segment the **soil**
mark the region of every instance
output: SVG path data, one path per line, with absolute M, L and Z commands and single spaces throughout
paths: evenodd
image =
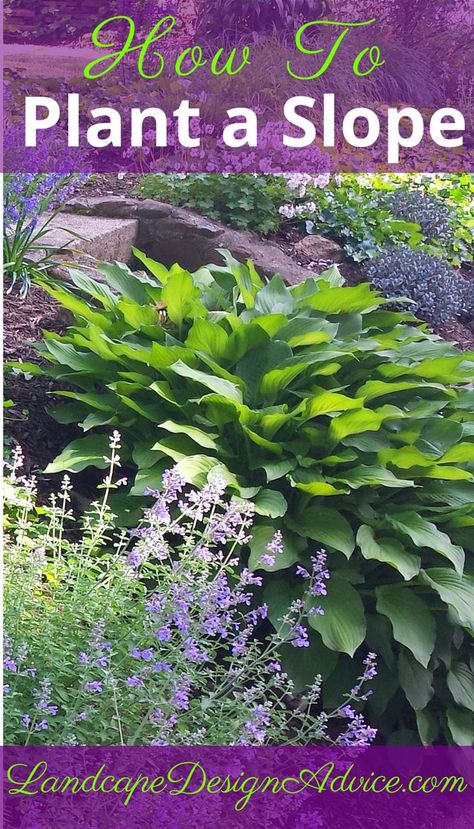
M 15 371 L 7 369 L 4 384 L 4 399 L 13 402 L 13 407 L 6 410 L 4 415 L 7 453 L 12 444 L 18 444 L 22 447 L 24 458 L 23 474 L 36 476 L 72 440 L 80 433 L 76 426 L 60 425 L 48 415 L 47 410 L 58 398 L 54 397 L 54 381 L 46 377 L 32 377 L 28 379 Z M 7 293 L 8 285 L 4 286 L 4 362 L 31 362 L 40 365 L 43 361 L 32 345 L 42 339 L 42 330 L 48 330 L 63 333 L 71 319 L 46 293 L 36 286 L 32 286 L 25 300 L 21 300 L 17 292 Z M 41 476 L 39 480 L 40 500 L 47 498 L 56 481 L 54 477 L 45 478 Z

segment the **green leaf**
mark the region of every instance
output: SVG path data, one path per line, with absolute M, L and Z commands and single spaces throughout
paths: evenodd
M 215 393 L 238 403 L 243 403 L 242 393 L 237 385 L 229 381 L 215 376 L 192 368 L 185 364 L 181 359 L 170 366 L 171 370 L 178 375 L 192 380 L 200 384 L 205 386 Z
M 331 477 L 330 480 L 346 483 L 353 489 L 358 489 L 365 486 L 379 487 L 380 486 L 399 489 L 414 487 L 414 482 L 409 480 L 399 479 L 389 470 L 381 466 L 365 466 L 361 465 L 341 474 L 339 477 Z
M 239 262 L 231 255 L 229 251 L 222 249 L 217 250 L 223 257 L 229 270 L 232 274 L 238 287 L 245 305 L 248 310 L 254 308 L 256 294 L 259 289 L 263 287 L 263 283 L 253 267 L 250 268 Z
M 309 317 L 296 317 L 283 328 L 279 333 L 279 339 L 284 340 L 293 349 L 299 347 L 315 345 L 331 341 L 336 334 L 338 326 L 323 319 L 316 319 Z
M 225 356 L 228 344 L 229 337 L 220 325 L 212 323 L 207 320 L 197 318 L 194 323 L 185 342 L 186 347 L 191 349 L 197 352 L 202 351 L 207 353 L 216 360 L 220 360 Z
M 361 283 L 357 286 L 353 287 L 333 287 L 320 290 L 307 300 L 308 304 L 315 310 L 324 312 L 330 314 L 368 312 L 378 308 L 383 301 L 379 298 L 368 283 Z
M 377 600 L 376 608 L 378 612 L 388 617 L 392 624 L 394 636 L 396 640 L 410 650 L 417 661 L 426 668 L 429 662 L 434 649 L 436 637 L 436 627 L 434 618 L 424 601 L 417 596 L 411 588 L 398 585 L 385 585 L 375 589 Z
M 293 311 L 294 303 L 293 297 L 280 276 L 274 276 L 257 294 L 255 298 L 255 310 L 261 314 L 283 314 L 287 316 Z
M 409 581 L 419 573 L 421 565 L 421 557 L 406 551 L 401 543 L 394 539 L 382 538 L 376 540 L 373 528 L 366 525 L 362 525 L 357 534 L 357 543 L 361 550 L 363 557 L 368 560 L 376 560 L 385 563 L 398 570 L 406 581 Z
M 72 344 L 47 339 L 45 342 L 45 346 L 48 352 L 56 359 L 59 364 L 67 366 L 75 371 L 80 372 L 97 373 L 99 376 L 104 374 L 107 367 L 104 361 L 91 352 L 84 352 L 76 350 Z
M 451 668 L 447 676 L 447 685 L 456 703 L 471 712 L 474 712 L 474 673 L 470 670 L 468 666 L 460 662 L 456 662 Z
M 134 246 L 132 250 L 135 257 L 144 264 L 147 269 L 156 277 L 161 285 L 166 284 L 169 274 L 168 269 L 163 265 L 148 257 L 136 248 Z
M 302 468 L 298 468 L 289 478 L 291 485 L 295 488 L 316 497 L 321 496 L 329 497 L 348 493 L 348 489 L 343 487 L 337 487 L 328 481 L 320 474 L 312 468 L 306 469 Z
M 267 516 L 274 518 L 278 518 L 283 516 L 287 513 L 288 506 L 287 502 L 281 493 L 274 490 L 262 489 L 253 500 L 255 508 L 255 512 L 260 515 Z
M 428 710 L 425 709 L 416 711 L 416 718 L 418 731 L 423 746 L 431 746 L 437 738 L 439 733 L 439 721 L 437 717 Z
M 128 298 L 138 305 L 148 305 L 149 301 L 148 295 L 141 281 L 126 265 L 116 262 L 112 264 L 100 264 L 99 269 L 104 274 L 109 285 L 119 294 Z
M 399 672 L 400 682 L 410 704 L 415 711 L 421 711 L 426 708 L 434 694 L 434 690 L 432 686 L 433 677 L 433 673 L 414 659 L 410 652 L 402 648 L 399 655 Z
M 355 548 L 355 539 L 353 530 L 344 516 L 337 510 L 319 504 L 308 507 L 293 519 L 287 518 L 286 522 L 288 527 L 303 537 L 312 539 L 344 553 L 347 558 L 351 556 Z
M 262 378 L 259 390 L 261 395 L 267 398 L 275 399 L 279 392 L 285 389 L 300 375 L 309 368 L 305 362 L 271 370 L 266 374 Z
M 161 301 L 166 304 L 166 311 L 169 318 L 178 328 L 180 332 L 184 320 L 189 317 L 194 318 L 207 315 L 207 311 L 199 299 L 200 295 L 200 291 L 194 284 L 191 274 L 182 271 L 177 273 L 170 275 L 162 291 Z
M 159 428 L 163 429 L 174 434 L 183 434 L 192 439 L 195 443 L 204 448 L 215 450 L 217 449 L 217 445 L 214 439 L 218 435 L 214 433 L 207 433 L 196 427 L 190 426 L 186 424 L 182 424 L 169 420 L 159 424 Z
M 302 422 L 324 415 L 337 412 L 343 412 L 354 409 L 361 409 L 364 404 L 363 398 L 358 398 L 354 399 L 339 393 L 325 392 L 302 402 L 306 403 L 302 418 Z
M 474 741 L 474 712 L 461 708 L 457 708 L 451 705 L 447 710 L 447 718 L 448 726 L 455 744 L 459 746 L 464 746 L 472 748 Z
M 92 435 L 72 442 L 46 467 L 45 474 L 54 474 L 65 471 L 74 472 L 79 472 L 90 466 L 92 466 L 102 469 L 108 468 L 109 462 L 103 458 L 109 454 L 109 439 L 107 435 Z
M 276 529 L 275 525 L 263 524 L 258 524 L 252 528 L 252 538 L 249 545 L 250 549 L 250 555 L 248 565 L 252 571 L 259 570 L 263 570 L 267 572 L 275 572 L 289 567 L 299 560 L 301 541 L 291 533 L 282 529 L 283 543 L 283 553 L 279 554 L 275 556 L 275 564 L 271 565 L 262 563 L 260 558 L 267 552 L 266 547 L 272 540 L 275 534 Z
M 463 464 L 474 461 L 474 443 L 462 442 L 450 449 L 439 461 L 440 464 L 451 463 L 458 463 Z
M 416 443 L 416 447 L 425 455 L 431 458 L 437 459 L 444 455 L 452 447 L 460 441 L 463 432 L 462 425 L 454 421 L 448 420 L 444 418 L 431 418 L 423 428 L 419 438 Z
M 366 624 L 363 604 L 357 591 L 351 584 L 335 575 L 333 575 L 328 585 L 328 594 L 317 598 L 313 603 L 322 606 L 325 615 L 310 614 L 308 620 L 311 627 L 319 632 L 325 645 L 332 650 L 345 653 L 352 657 L 364 640 L 366 632 Z
M 345 280 L 341 273 L 337 264 L 332 264 L 331 266 L 319 274 L 318 281 L 323 280 L 330 283 L 334 287 L 341 287 L 345 285 Z
M 195 486 L 200 487 L 204 486 L 207 482 L 210 473 L 217 474 L 223 477 L 228 483 L 231 486 L 238 489 L 236 478 L 227 468 L 215 458 L 211 458 L 204 455 L 194 455 L 181 460 L 176 466 L 176 470 L 182 475 L 186 482 Z
M 262 464 L 262 468 L 265 472 L 267 479 L 267 483 L 285 477 L 286 474 L 294 469 L 297 463 L 296 460 L 285 460 L 281 461 L 275 460 L 276 461 Z
M 458 574 L 462 576 L 465 560 L 465 555 L 463 549 L 452 544 L 448 535 L 440 531 L 434 524 L 423 519 L 418 513 L 411 511 L 398 512 L 394 515 L 387 514 L 386 518 L 389 524 L 404 535 L 408 536 L 417 547 L 426 547 L 435 551 L 449 559 L 454 565 Z
M 444 602 L 455 609 L 461 624 L 467 628 L 474 629 L 474 577 L 466 574 L 460 575 L 451 569 L 447 568 L 432 568 L 420 572 L 420 578 L 422 582 L 429 585 L 440 597 Z
M 338 443 L 348 436 L 354 435 L 368 431 L 378 431 L 384 420 L 383 415 L 368 409 L 363 409 L 358 411 L 350 412 L 340 415 L 332 420 L 329 429 L 329 434 L 330 438 L 334 443 Z

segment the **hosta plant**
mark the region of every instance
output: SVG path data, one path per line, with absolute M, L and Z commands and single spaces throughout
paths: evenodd
M 225 266 L 204 268 L 193 275 L 176 266 L 168 270 L 138 253 L 151 275 L 133 275 L 124 265 L 102 265 L 103 284 L 72 270 L 70 287 L 44 284 L 46 291 L 75 315 L 75 323 L 63 336 L 47 332 L 40 350 L 49 366 L 22 368 L 45 373 L 68 386 L 54 415 L 61 421 L 79 422 L 86 435 L 70 444 L 48 468 L 49 473 L 103 466 L 107 439 L 104 430 L 119 425 L 123 436 L 122 455 L 134 484 L 129 495 L 114 503 L 114 510 L 129 510 L 148 488 L 156 488 L 171 459 L 188 482 L 200 485 L 211 470 L 219 470 L 236 496 L 254 501 L 256 516 L 248 566 L 262 571 L 264 599 L 274 622 L 293 600 L 305 594 L 304 583 L 294 579 L 294 564 L 305 568 L 313 541 L 325 546 L 332 575 L 331 590 L 321 603 L 326 615 L 311 617 L 311 646 L 299 660 L 293 651 L 284 654 L 286 667 L 302 686 L 317 665 L 323 675 L 325 705 L 338 700 L 342 678 L 352 678 L 359 650 L 368 647 L 380 654 L 379 693 L 369 705 L 370 715 L 395 740 L 464 740 L 472 738 L 473 684 L 471 637 L 474 626 L 474 480 L 474 356 L 442 341 L 408 313 L 392 312 L 367 283 L 346 288 L 336 268 L 289 289 L 277 275 L 265 285 L 250 261 L 244 266 L 224 252 Z M 282 533 L 285 554 L 262 564 L 261 554 L 277 529 Z

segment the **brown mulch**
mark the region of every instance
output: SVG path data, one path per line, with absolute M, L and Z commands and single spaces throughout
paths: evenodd
M 13 401 L 14 406 L 5 411 L 5 431 L 8 445 L 19 444 L 22 448 L 25 459 L 23 474 L 37 474 L 79 433 L 77 427 L 59 424 L 48 415 L 46 409 L 54 403 L 54 382 L 46 377 L 32 377 L 28 379 L 7 366 L 4 387 L 4 399 Z M 4 289 L 4 362 L 33 362 L 37 364 L 43 362 L 31 343 L 41 341 L 43 329 L 63 333 L 72 318 L 55 303 L 53 299 L 36 286 L 32 286 L 25 300 L 21 300 L 15 290 L 11 294 L 7 294 L 8 284 Z

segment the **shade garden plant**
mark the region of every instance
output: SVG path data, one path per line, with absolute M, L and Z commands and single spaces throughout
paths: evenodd
M 367 717 L 387 742 L 471 742 L 474 710 L 472 644 L 474 594 L 473 553 L 474 452 L 473 357 L 442 341 L 408 312 L 393 311 L 368 284 L 346 287 L 336 267 L 289 289 L 277 275 L 265 284 L 251 262 L 240 264 L 223 250 L 223 265 L 204 267 L 192 275 L 176 265 L 169 269 L 135 251 L 147 271 L 136 275 L 120 264 L 101 265 L 102 283 L 76 270 L 70 271 L 71 285 L 44 281 L 43 288 L 76 318 L 63 336 L 47 331 L 39 350 L 48 365 L 18 365 L 24 371 L 47 374 L 66 387 L 52 413 L 62 423 L 79 423 L 85 436 L 72 442 L 48 467 L 47 473 L 105 467 L 110 429 L 121 428 L 123 461 L 130 489 L 112 494 L 110 503 L 121 524 L 136 525 L 146 493 L 159 487 L 163 473 L 172 463 L 190 486 L 204 486 L 210 473 L 222 475 L 233 497 L 254 503 L 255 515 L 252 538 L 242 552 L 245 565 L 263 580 L 256 589 L 274 627 L 295 600 L 310 601 L 308 582 L 294 575 L 296 566 L 310 574 L 314 544 L 326 548 L 331 579 L 327 594 L 317 599 L 324 613 L 309 616 L 309 645 L 303 652 L 284 644 L 280 660 L 298 689 L 307 686 L 321 673 L 323 706 L 329 710 L 343 703 L 341 688 L 354 686 L 362 659 L 369 649 L 381 657 L 373 697 L 367 701 Z M 265 550 L 278 530 L 285 552 L 272 558 Z
M 183 477 L 174 469 L 164 474 L 161 489 L 153 493 L 153 503 L 131 535 L 116 531 L 107 498 L 120 484 L 120 436 L 116 431 L 111 437 L 102 494 L 84 516 L 74 542 L 67 530 L 74 518 L 71 508 L 71 484 L 67 475 L 47 507 L 38 507 L 35 482 L 21 475 L 22 456 L 16 448 L 6 481 L 6 546 L 4 684 L 7 743 L 26 745 L 247 745 L 328 743 L 341 746 L 369 745 L 376 735 L 357 710 L 376 672 L 374 654 L 367 654 L 361 675 L 341 706 L 327 713 L 320 708 L 321 681 L 317 676 L 302 694 L 295 695 L 292 679 L 283 671 L 277 654 L 283 642 L 295 649 L 305 648 L 309 639 L 304 623 L 309 613 L 321 613 L 316 597 L 325 593 L 329 575 L 324 552 L 313 549 L 311 572 L 301 571 L 296 577 L 308 580 L 311 606 L 295 599 L 275 630 L 259 638 L 256 634 L 267 616 L 266 604 L 256 604 L 251 590 L 262 578 L 243 566 L 239 554 L 252 529 L 252 503 L 225 498 L 226 481 L 216 475 L 199 490 L 187 489 Z M 266 550 L 266 557 L 283 555 L 281 540 L 277 532 Z

